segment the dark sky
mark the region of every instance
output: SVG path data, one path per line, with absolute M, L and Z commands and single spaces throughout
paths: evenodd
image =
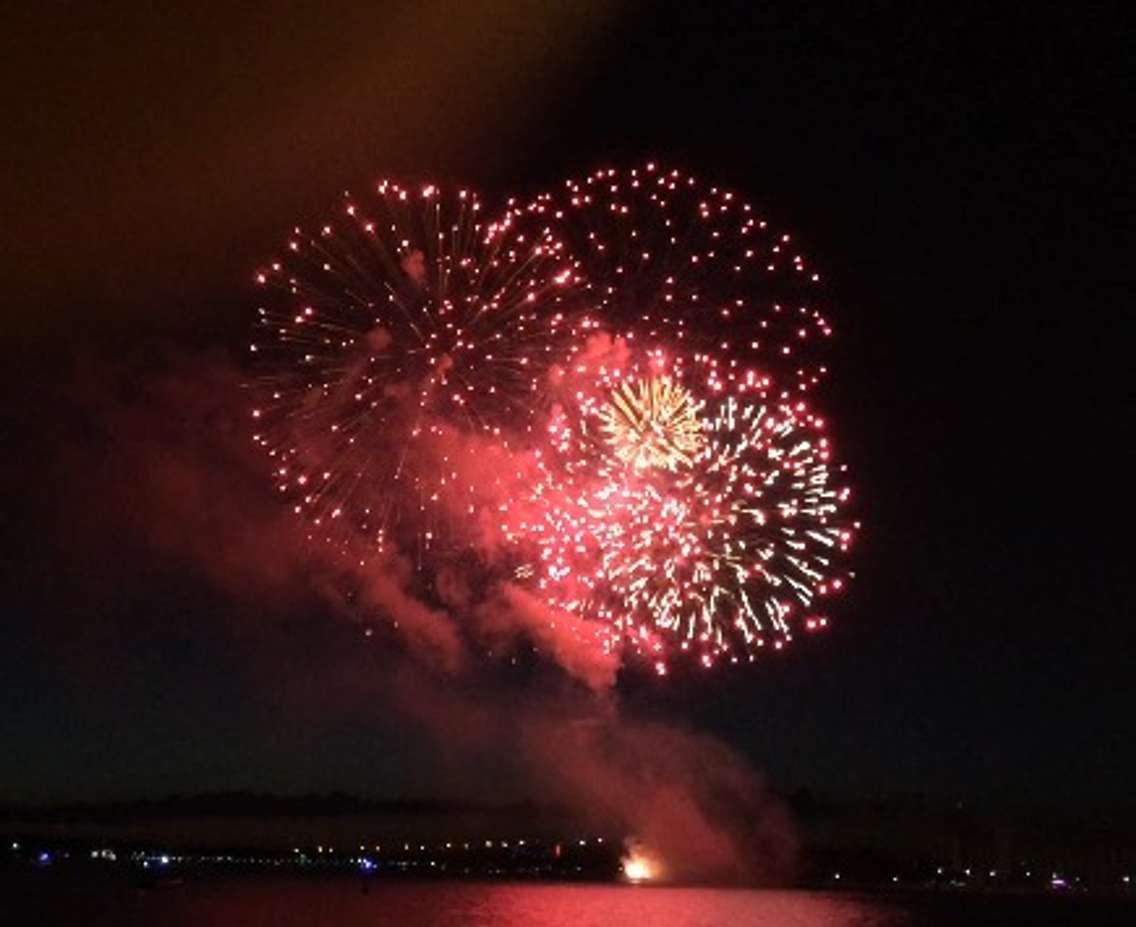
M 240 582 L 218 582 L 177 537 L 186 497 L 202 523 L 233 531 L 231 500 L 259 489 L 215 464 L 241 413 L 238 394 L 230 418 L 208 380 L 222 359 L 238 356 L 252 307 L 249 274 L 297 218 L 318 219 L 340 192 L 390 173 L 471 183 L 494 197 L 535 191 L 600 165 L 657 157 L 740 188 L 798 237 L 829 279 L 838 339 L 826 402 L 855 477 L 865 527 L 857 554 L 858 579 L 833 632 L 756 668 L 665 687 L 630 679 L 619 694 L 627 712 L 719 734 L 777 783 L 851 791 L 894 788 L 967 796 L 997 792 L 1082 801 L 1125 796 L 1136 772 L 1130 555 L 1130 366 L 1118 316 L 1130 300 L 1130 232 L 1119 21 L 1103 5 L 1079 4 L 1053 19 L 1032 10 L 926 13 L 916 4 L 790 6 L 764 13 L 754 4 L 402 4 L 184 4 L 33 5 L 2 14 L 0 137 L 0 298 L 4 316 L 3 597 L 0 633 L 0 798 L 49 800 L 237 788 L 431 794 L 541 791 L 499 755 L 461 767 L 370 679 L 404 671 L 305 591 L 262 597 Z M 570 684 L 539 666 L 513 680 L 488 667 L 447 686 L 501 700 Z M 186 423 L 200 432 L 208 469 L 180 471 Z M 155 483 L 182 501 L 156 500 Z

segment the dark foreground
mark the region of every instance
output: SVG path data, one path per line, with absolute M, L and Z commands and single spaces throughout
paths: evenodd
M 316 927 L 474 925 L 535 927 L 637 924 L 646 927 L 701 927 L 754 924 L 794 927 L 891 927 L 895 925 L 972 925 L 976 927 L 1084 925 L 1130 925 L 1136 922 L 1136 906 L 1123 899 L 1062 898 L 1019 896 L 923 894 L 879 896 L 820 892 L 575 884 L 373 881 L 333 878 L 244 877 L 144 887 L 121 880 L 94 882 L 9 873 L 3 879 L 4 923 L 12 927 L 31 925 L 219 925 L 312 925 Z

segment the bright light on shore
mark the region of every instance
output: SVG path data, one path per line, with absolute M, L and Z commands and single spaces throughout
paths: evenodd
M 651 879 L 653 874 L 651 866 L 646 860 L 639 858 L 630 858 L 624 862 L 623 867 L 624 874 L 627 879 L 634 882 L 643 881 Z
M 625 880 L 632 883 L 638 883 L 660 879 L 663 874 L 663 867 L 659 859 L 636 841 L 632 841 L 626 848 L 626 852 L 621 861 L 623 875 Z

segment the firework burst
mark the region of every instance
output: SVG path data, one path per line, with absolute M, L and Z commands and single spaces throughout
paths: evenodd
M 553 607 L 593 621 L 603 632 L 605 646 L 627 648 L 656 660 L 661 671 L 672 641 L 710 666 L 713 661 L 751 659 L 761 647 L 781 648 L 799 627 L 811 631 L 828 625 L 822 602 L 844 586 L 843 562 L 855 530 L 842 513 L 850 491 L 840 483 L 823 419 L 802 399 L 782 400 L 770 379 L 755 374 L 723 379 L 717 360 L 701 355 L 687 361 L 656 348 L 638 361 L 628 358 L 616 343 L 599 360 L 579 365 L 564 391 L 571 396 L 549 425 L 550 448 L 528 501 L 517 507 L 518 520 L 506 528 L 521 548 L 534 545 L 538 553 L 521 570 Z M 630 455 L 610 440 L 611 397 L 650 395 L 652 391 L 681 396 L 697 441 L 684 455 Z
M 702 443 L 702 426 L 698 416 L 698 405 L 686 388 L 663 376 L 633 381 L 625 380 L 612 391 L 601 412 L 602 428 L 617 458 L 635 467 L 661 467 L 672 469 L 682 465 L 690 466 Z
M 256 274 L 262 297 L 252 349 L 257 375 L 256 440 L 271 457 L 278 488 L 319 534 L 339 543 L 365 535 L 380 544 L 399 526 L 426 544 L 454 531 L 456 520 L 469 517 L 478 504 L 479 491 L 462 458 L 476 440 L 503 453 L 526 437 L 540 408 L 540 382 L 550 360 L 563 358 L 587 321 L 564 312 L 564 297 L 574 285 L 574 271 L 552 234 L 525 235 L 509 219 L 486 221 L 478 198 L 467 190 L 445 194 L 432 184 L 413 191 L 386 181 L 364 200 L 346 197 L 339 218 L 311 233 L 295 228 L 281 257 Z
M 775 232 L 755 207 L 725 188 L 706 185 L 689 175 L 650 163 L 638 168 L 600 170 L 580 180 L 567 180 L 560 190 L 538 196 L 528 203 L 511 203 L 513 217 L 535 233 L 553 235 L 575 258 L 588 307 L 613 332 L 633 342 L 662 341 L 674 350 L 712 354 L 723 363 L 754 367 L 774 375 L 786 395 L 804 393 L 819 383 L 828 369 L 822 361 L 833 329 L 818 303 L 820 278 L 786 232 Z
M 444 546 L 449 564 L 464 563 L 489 600 L 500 583 L 512 583 L 607 651 L 638 652 L 664 673 L 669 653 L 685 650 L 705 665 L 752 660 L 762 648 L 779 649 L 797 632 L 827 626 L 825 603 L 848 579 L 846 556 L 857 526 L 847 518 L 849 491 L 810 391 L 823 379 L 830 326 L 817 301 L 818 277 L 784 233 L 774 233 L 751 205 L 725 190 L 651 164 L 629 171 L 603 170 L 527 202 L 510 201 L 498 219 L 486 220 L 474 194 L 383 183 L 364 201 L 346 197 L 340 217 L 312 233 L 294 230 L 283 256 L 256 275 L 263 294 L 251 351 L 255 359 L 257 442 L 269 456 L 275 485 L 317 536 L 349 551 L 417 548 L 422 575 L 438 570 L 420 554 Z

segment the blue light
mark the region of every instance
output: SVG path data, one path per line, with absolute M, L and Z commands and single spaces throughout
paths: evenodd
M 363 871 L 368 872 L 372 871 L 376 868 L 376 864 L 369 858 L 361 858 L 359 861 L 359 866 Z

